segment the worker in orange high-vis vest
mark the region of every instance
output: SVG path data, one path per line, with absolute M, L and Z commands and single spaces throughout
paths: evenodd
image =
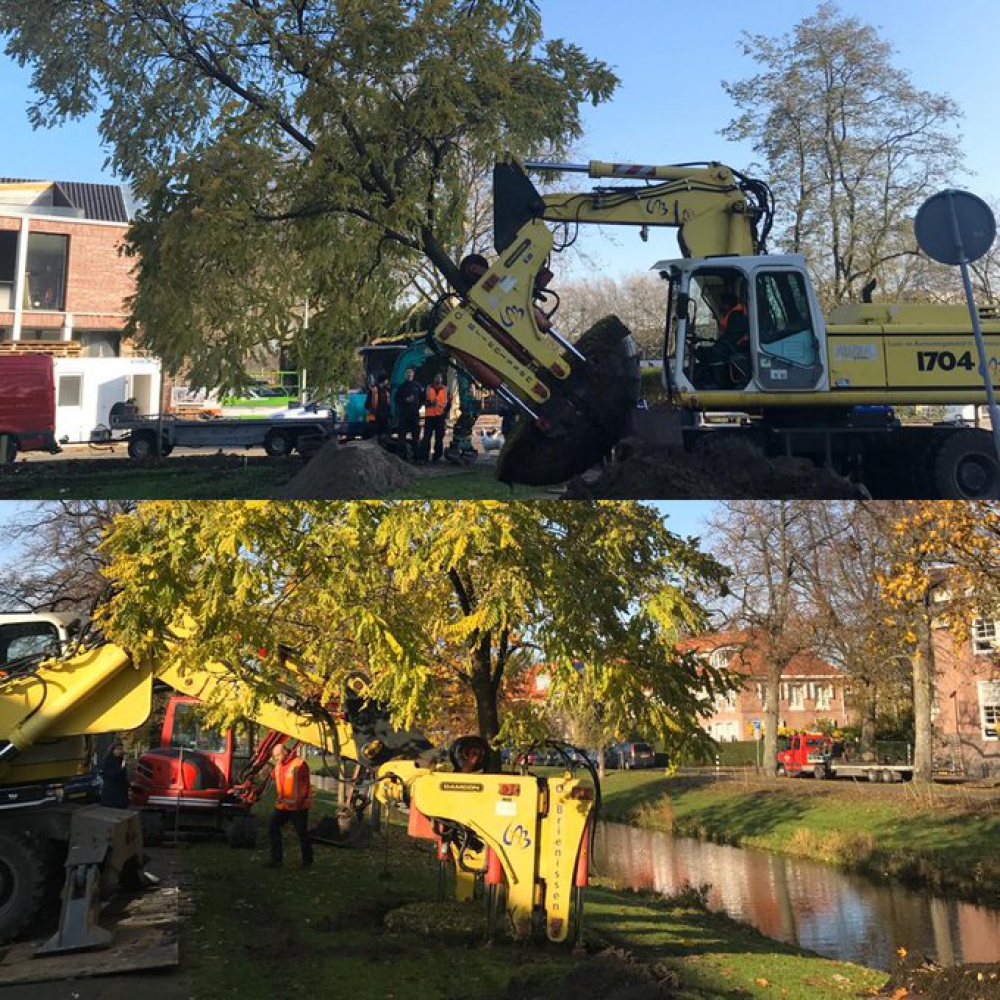
M 434 440 L 433 462 L 439 461 L 443 455 L 446 414 L 449 407 L 449 394 L 444 382 L 442 374 L 438 373 L 434 377 L 432 383 L 426 389 L 424 408 L 425 419 L 421 449 L 421 456 L 426 462 L 430 457 L 430 447 L 432 436 Z
M 276 794 L 276 799 L 269 826 L 270 844 L 270 860 L 267 867 L 280 867 L 283 860 L 282 827 L 287 823 L 291 823 L 300 843 L 303 867 L 310 867 L 313 862 L 313 853 L 308 831 L 308 813 L 311 803 L 311 782 L 309 769 L 305 760 L 295 755 L 284 745 L 276 745 L 272 753 L 273 763 L 273 776 Z

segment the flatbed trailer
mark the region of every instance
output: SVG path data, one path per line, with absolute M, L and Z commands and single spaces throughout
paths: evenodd
M 128 444 L 128 455 L 135 460 L 144 461 L 157 456 L 157 437 L 160 441 L 159 454 L 165 457 L 178 447 L 191 448 L 263 448 L 270 457 L 281 457 L 297 451 L 301 454 L 312 453 L 327 440 L 345 433 L 343 422 L 329 416 L 299 417 L 183 419 L 165 415 L 161 417 L 146 417 L 120 418 L 113 421 L 112 436 L 122 431 Z
M 884 763 L 877 760 L 849 760 L 842 755 L 842 744 L 838 744 L 827 735 L 818 733 L 802 733 L 791 736 L 787 749 L 779 751 L 777 758 L 777 773 L 781 776 L 810 776 L 818 780 L 827 779 L 847 778 L 875 783 L 892 783 L 911 780 L 913 776 L 913 765 Z

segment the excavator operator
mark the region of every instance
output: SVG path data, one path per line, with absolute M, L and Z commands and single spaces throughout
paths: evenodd
M 748 310 L 742 298 L 732 288 L 728 288 L 719 295 L 718 336 L 705 358 L 713 385 L 704 388 L 743 389 L 750 380 L 750 339 Z

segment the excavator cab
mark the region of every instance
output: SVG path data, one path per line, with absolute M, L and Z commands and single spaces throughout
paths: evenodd
M 755 396 L 827 389 L 825 331 L 819 306 L 803 261 L 797 254 L 778 257 L 730 257 L 708 260 L 660 261 L 654 268 L 670 280 L 663 377 L 670 396 L 702 409 L 745 407 L 752 410 Z

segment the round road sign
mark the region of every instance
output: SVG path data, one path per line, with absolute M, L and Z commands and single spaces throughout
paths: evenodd
M 996 235 L 996 222 L 990 207 L 980 198 L 968 192 L 954 189 L 947 189 L 928 198 L 917 212 L 915 223 L 916 238 L 921 249 L 934 260 L 945 264 L 954 265 L 977 260 L 991 248 Z

